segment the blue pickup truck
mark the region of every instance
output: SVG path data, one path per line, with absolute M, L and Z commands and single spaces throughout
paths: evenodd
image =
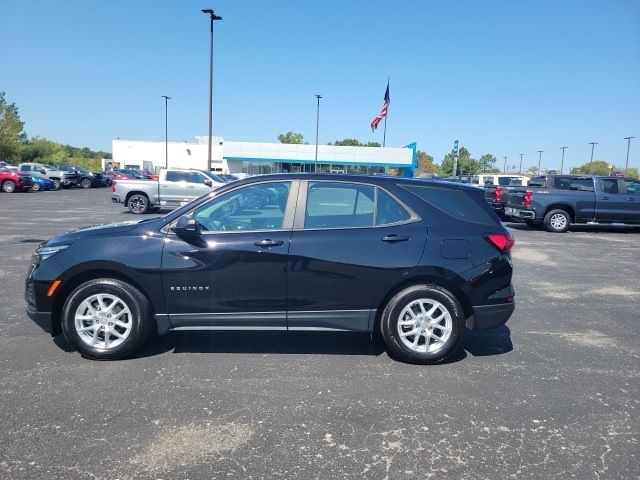
M 544 177 L 544 183 L 539 186 L 522 187 L 509 191 L 504 210 L 505 217 L 521 220 L 533 227 L 543 226 L 549 232 L 564 232 L 573 224 L 585 224 L 640 225 L 640 180 L 630 178 L 602 176 L 551 175 Z

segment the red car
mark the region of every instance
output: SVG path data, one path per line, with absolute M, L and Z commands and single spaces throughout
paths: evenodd
M 16 191 L 30 191 L 32 184 L 32 179 L 30 174 L 15 171 L 9 168 L 4 167 L 0 169 L 0 187 L 3 192 L 10 193 Z

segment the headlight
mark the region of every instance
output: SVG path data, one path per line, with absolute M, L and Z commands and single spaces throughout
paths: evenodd
M 60 244 L 62 245 L 50 246 L 46 246 L 40 247 L 36 250 L 35 255 L 37 255 L 41 261 L 54 255 L 62 251 L 70 246 L 69 244 Z

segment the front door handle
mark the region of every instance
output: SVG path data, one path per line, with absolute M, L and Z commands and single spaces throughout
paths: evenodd
M 255 246 L 263 247 L 282 246 L 284 242 L 280 240 L 263 239 L 254 243 Z
M 395 243 L 396 242 L 409 241 L 411 237 L 404 235 L 391 234 L 382 238 L 381 240 L 385 242 Z
M 607 196 L 600 197 L 604 200 L 609 200 L 609 197 L 608 196 Z
M 635 201 L 635 197 L 628 197 L 628 201 Z

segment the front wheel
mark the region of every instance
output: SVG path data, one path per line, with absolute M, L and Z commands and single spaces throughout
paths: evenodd
M 570 225 L 571 220 L 569 215 L 566 211 L 559 209 L 554 209 L 547 213 L 544 218 L 544 225 L 547 231 L 551 232 L 560 233 L 567 231 Z
M 87 189 L 91 188 L 92 182 L 92 180 L 87 178 L 81 180 L 80 185 L 83 189 Z
M 149 200 L 146 195 L 140 194 L 133 194 L 129 199 L 128 203 L 128 207 L 131 213 L 136 214 L 142 214 L 146 212 L 149 208 Z
M 69 295 L 63 307 L 62 322 L 63 331 L 68 341 L 85 357 L 98 360 L 113 360 L 130 355 L 139 349 L 148 338 L 152 330 L 149 302 L 143 294 L 129 284 L 119 280 L 103 278 L 89 281 L 79 286 Z
M 60 180 L 56 179 L 52 179 L 52 181 L 54 185 L 54 190 L 58 190 L 60 189 L 62 185 Z
M 13 193 L 16 189 L 16 183 L 10 180 L 6 180 L 2 185 L 2 191 L 6 193 Z
M 41 188 L 39 183 L 35 182 L 33 183 L 32 184 L 32 190 L 35 191 L 40 191 Z
M 460 344 L 464 329 L 464 314 L 459 302 L 448 290 L 436 285 L 417 285 L 402 290 L 392 298 L 384 309 L 381 319 L 381 330 L 386 344 L 391 354 L 400 360 L 411 363 L 430 364 L 441 362 L 454 353 Z

